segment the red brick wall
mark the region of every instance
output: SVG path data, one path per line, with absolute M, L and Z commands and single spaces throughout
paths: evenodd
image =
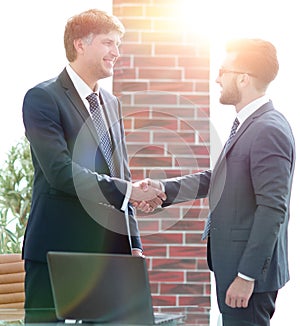
M 121 46 L 121 57 L 116 65 L 112 91 L 121 99 L 123 110 L 130 164 L 133 179 L 138 180 L 146 177 L 161 178 L 181 175 L 208 168 L 210 163 L 209 158 L 209 55 L 207 41 L 178 28 L 178 18 L 174 14 L 178 0 L 113 0 L 113 12 L 125 25 L 126 33 Z M 210 275 L 206 262 L 206 244 L 201 238 L 207 212 L 207 200 L 195 201 L 173 206 L 152 215 L 138 214 L 139 224 L 148 265 L 154 306 L 162 306 L 160 310 L 179 311 L 187 314 L 189 324 L 208 325 L 210 301 Z

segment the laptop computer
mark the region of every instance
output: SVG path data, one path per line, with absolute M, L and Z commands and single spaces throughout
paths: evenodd
M 79 320 L 84 322 L 113 323 L 139 325 L 154 325 L 161 324 L 174 325 L 180 322 L 184 317 L 184 315 L 154 313 L 153 311 L 151 295 L 146 262 L 144 258 L 125 255 L 88 253 L 48 252 L 47 259 L 57 318 L 61 320 Z

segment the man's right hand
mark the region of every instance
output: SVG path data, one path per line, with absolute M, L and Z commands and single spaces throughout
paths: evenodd
M 162 191 L 160 181 L 154 180 L 148 178 L 143 180 L 133 183 L 132 187 L 132 191 L 130 201 L 136 208 L 146 213 L 153 212 L 157 207 L 161 206 L 164 200 L 166 200 L 166 194 Z

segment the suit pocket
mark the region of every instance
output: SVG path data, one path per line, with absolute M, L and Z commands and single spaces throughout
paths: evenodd
M 250 232 L 250 229 L 246 228 L 247 229 L 240 229 L 234 228 L 236 229 L 231 229 L 231 237 L 232 241 L 237 242 L 249 241 L 248 240 Z

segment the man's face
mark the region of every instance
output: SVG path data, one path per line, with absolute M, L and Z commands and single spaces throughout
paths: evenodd
M 219 71 L 219 74 L 216 81 L 221 87 L 221 92 L 219 100 L 221 104 L 232 105 L 236 106 L 241 100 L 241 94 L 239 89 L 237 85 L 237 78 L 239 73 L 239 69 L 233 66 L 235 54 L 228 54 L 225 59 L 222 66 Z
M 100 34 L 96 35 L 90 40 L 86 40 L 84 46 L 84 52 L 82 58 L 82 62 L 85 66 L 86 71 L 96 80 L 112 76 L 113 74 L 113 68 L 115 63 L 120 55 L 119 51 L 119 47 L 121 42 L 119 32 L 113 31 L 106 34 Z

